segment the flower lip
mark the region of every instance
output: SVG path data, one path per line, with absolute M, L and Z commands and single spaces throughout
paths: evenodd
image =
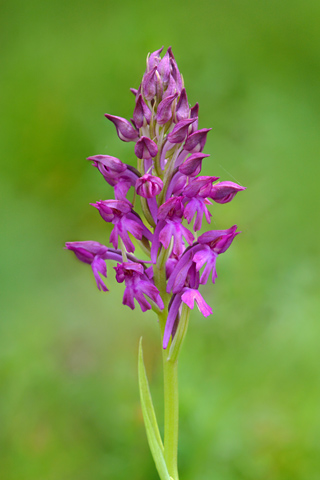
M 211 314 L 212 314 L 212 308 L 206 303 L 198 290 L 189 288 L 187 288 L 187 287 L 183 289 L 183 293 L 181 297 L 182 301 L 190 308 L 193 309 L 194 307 L 194 302 L 196 302 L 200 312 L 206 317 Z

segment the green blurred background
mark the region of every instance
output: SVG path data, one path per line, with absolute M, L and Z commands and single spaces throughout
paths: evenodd
M 202 173 L 236 181 L 249 188 L 230 204 L 213 206 L 213 228 L 227 228 L 236 222 L 242 232 L 227 253 L 219 258 L 217 283 L 202 289 L 205 299 L 214 307 L 214 315 L 206 319 L 194 311 L 180 363 L 181 432 L 180 462 L 181 480 L 318 480 L 320 475 L 319 284 L 319 103 L 320 44 L 319 27 L 320 4 L 317 0 L 268 1 L 256 0 L 132 2 L 15 0 L 1 4 L 1 43 L 1 208 L 0 437 L 1 449 L 0 476 L 2 480 L 65 480 L 158 479 L 146 440 L 139 404 L 136 367 L 139 336 L 143 335 L 147 369 L 159 418 L 162 414 L 162 388 L 158 326 L 153 315 L 121 306 L 123 285 L 115 285 L 110 266 L 107 295 L 97 291 L 91 271 L 63 249 L 64 241 L 87 240 L 107 241 L 109 229 L 89 203 L 109 197 L 113 192 L 86 160 L 89 155 L 110 154 L 134 165 L 133 145 L 118 141 L 114 127 L 102 116 L 105 112 L 130 118 L 135 101 L 128 88 L 139 86 L 148 51 L 171 45 L 184 78 L 190 103 L 200 102 L 200 128 L 213 127 L 204 152 L 212 154 Z

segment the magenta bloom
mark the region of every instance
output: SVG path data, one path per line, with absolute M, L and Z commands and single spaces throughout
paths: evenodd
M 65 248 L 73 251 L 78 259 L 83 262 L 91 265 L 92 270 L 97 284 L 98 289 L 104 291 L 108 291 L 107 287 L 102 280 L 99 274 L 104 275 L 102 276 L 107 277 L 107 270 L 105 261 L 107 258 L 108 248 L 101 244 L 97 242 L 91 241 L 85 241 L 83 242 L 67 242 Z
M 116 271 L 116 280 L 120 283 L 125 282 L 126 287 L 124 292 L 123 303 L 133 309 L 135 308 L 134 299 L 136 299 L 143 312 L 151 308 L 150 299 L 157 305 L 161 311 L 164 307 L 163 303 L 158 290 L 145 274 L 143 266 L 140 264 L 132 262 L 125 262 L 114 267 Z M 145 297 L 145 296 L 149 297 L 149 302 Z
M 139 172 L 133 168 L 121 162 L 118 158 L 106 155 L 95 155 L 97 156 L 88 157 L 88 160 L 93 161 L 93 166 L 97 168 L 109 185 L 114 187 L 115 198 L 121 200 L 125 199 L 128 192 L 131 186 L 135 185 L 137 178 L 139 178 Z
M 104 201 L 99 201 L 95 204 L 91 204 L 97 208 L 102 218 L 107 222 L 113 223 L 114 228 L 110 236 L 110 242 L 113 244 L 114 248 L 118 248 L 118 237 L 121 238 L 128 252 L 135 252 L 135 247 L 128 234 L 129 231 L 136 239 L 141 240 L 143 236 L 151 240 L 152 236 L 151 232 L 146 228 L 138 215 L 133 213 L 132 206 L 128 201 L 118 200 L 106 200 Z
M 160 206 L 158 213 L 158 222 L 155 230 L 154 237 L 151 249 L 151 258 L 154 264 L 160 243 L 161 243 L 166 250 L 168 248 L 172 237 L 173 239 L 173 253 L 180 256 L 184 249 L 184 244 L 183 237 L 190 246 L 194 239 L 193 235 L 182 223 L 182 218 L 184 209 L 183 204 L 183 197 L 173 197 Z
M 229 181 L 216 182 L 220 177 L 201 175 L 202 163 L 211 164 L 208 153 L 204 153 L 207 136 L 212 128 L 199 128 L 199 104 L 190 107 L 185 86 L 171 48 L 163 54 L 163 47 L 148 55 L 146 69 L 138 88 L 132 88 L 134 102 L 131 122 L 123 117 L 105 114 L 106 118 L 113 123 L 120 139 L 126 142 L 135 142 L 131 153 L 136 159 L 136 165 L 131 165 L 112 155 L 95 155 L 88 158 L 114 191 L 114 198 L 92 203 L 104 221 L 111 225 L 110 242 L 114 248 L 109 248 L 97 242 L 67 242 L 66 248 L 73 251 L 79 260 L 91 266 L 98 288 L 103 291 L 107 289 L 101 277 L 107 277 L 106 260 L 115 262 L 116 281 L 125 284 L 123 303 L 133 309 L 136 301 L 143 312 L 152 309 L 156 311 L 164 309 L 169 311 L 162 345 L 166 348 L 178 329 L 183 304 L 192 310 L 195 304 L 205 317 L 213 312 L 202 296 L 198 289 L 211 278 L 214 283 L 217 276 L 216 263 L 220 254 L 225 252 L 238 234 L 235 226 L 225 230 L 212 230 L 197 237 L 197 232 L 203 228 L 204 223 L 210 223 L 213 208 L 231 201 L 237 193 L 246 188 Z M 138 244 L 144 259 L 137 258 L 134 254 Z
M 206 303 L 198 290 L 185 287 L 181 292 L 175 295 L 169 311 L 168 318 L 166 324 L 163 340 L 163 349 L 167 348 L 175 323 L 177 320 L 182 302 L 186 304 L 189 308 L 194 309 L 194 302 L 196 302 L 200 312 L 206 317 L 212 313 L 212 308 Z

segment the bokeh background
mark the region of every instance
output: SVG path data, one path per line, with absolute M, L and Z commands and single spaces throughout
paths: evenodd
M 139 336 L 143 335 L 146 363 L 157 412 L 162 417 L 162 388 L 158 325 L 153 315 L 121 306 L 123 285 L 116 285 L 109 266 L 108 294 L 97 291 L 90 269 L 63 249 L 64 241 L 87 240 L 107 241 L 110 229 L 88 203 L 111 196 L 111 190 L 85 158 L 95 154 L 110 154 L 134 165 L 133 145 L 119 141 L 112 124 L 103 117 L 105 112 L 130 118 L 135 101 L 128 88 L 139 86 L 148 52 L 171 45 L 185 80 L 190 103 L 200 102 L 200 128 L 212 127 L 205 150 L 212 155 L 204 165 L 203 173 L 235 181 L 249 187 L 229 204 L 213 206 L 213 228 L 227 228 L 236 222 L 242 232 L 229 251 L 218 260 L 218 279 L 215 286 L 208 285 L 201 291 L 215 313 L 206 319 L 194 311 L 180 362 L 181 427 L 180 452 L 181 480 L 318 480 L 320 471 L 319 288 L 319 99 L 320 47 L 319 26 L 320 4 L 315 0 L 270 1 L 255 0 L 131 2 L 91 1 L 10 1 L 1 3 L 1 167 L 0 190 L 1 200 L 0 443 L 1 480 L 157 480 L 157 475 L 148 449 L 139 404 L 137 380 L 137 353 Z

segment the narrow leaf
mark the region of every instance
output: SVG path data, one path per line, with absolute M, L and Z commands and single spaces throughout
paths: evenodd
M 148 382 L 143 359 L 142 339 L 141 337 L 139 345 L 139 360 L 138 364 L 139 382 L 140 397 L 142 410 L 149 446 L 158 472 L 161 480 L 170 480 L 170 478 L 163 455 L 163 446 L 157 422 L 152 400 Z

